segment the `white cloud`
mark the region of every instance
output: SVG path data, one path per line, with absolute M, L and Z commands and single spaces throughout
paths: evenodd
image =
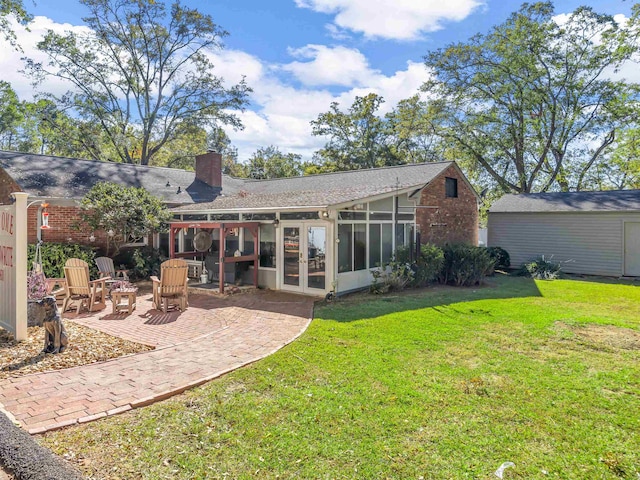
M 359 85 L 336 94 L 324 89 L 295 88 L 287 84 L 276 76 L 276 72 L 270 68 L 262 68 L 264 76 L 249 84 L 255 89 L 252 98 L 256 108 L 240 115 L 245 127 L 243 131 L 227 131 L 233 143 L 238 147 L 240 160 L 246 160 L 257 148 L 275 144 L 282 151 L 301 154 L 305 160 L 310 160 L 313 153 L 324 145 L 325 139 L 312 136 L 311 121 L 316 119 L 319 114 L 328 111 L 332 102 L 338 102 L 340 109 L 344 111 L 350 107 L 356 96 L 364 96 L 370 93 L 381 95 L 385 101 L 378 112 L 382 115 L 393 109 L 398 101 L 416 94 L 429 75 L 423 64 L 408 61 L 406 70 L 399 70 L 390 76 L 386 76 L 377 71 L 367 70 L 369 77 L 362 77 Z
M 360 51 L 342 46 L 330 47 L 323 45 L 315 45 L 311 44 L 298 49 L 290 49 L 289 52 L 294 58 L 307 59 L 311 61 L 296 61 L 283 66 L 283 70 L 290 72 L 303 84 L 311 86 L 321 86 L 332 85 L 345 86 L 360 85 L 377 72 L 372 71 L 366 58 Z
M 422 34 L 439 30 L 444 22 L 462 20 L 472 13 L 474 9 L 483 4 L 482 0 L 374 0 L 295 0 L 298 7 L 307 8 L 320 13 L 334 15 L 334 23 L 333 32 L 339 32 L 341 28 L 364 34 L 366 37 L 403 40 L 414 40 L 420 38 Z
M 299 49 L 290 50 L 292 62 L 285 64 L 271 64 L 243 51 L 225 50 L 209 53 L 215 68 L 214 73 L 223 78 L 229 87 L 244 78 L 253 91 L 250 95 L 250 106 L 246 111 L 238 114 L 246 128 L 240 131 L 227 130 L 232 142 L 238 147 L 240 160 L 245 161 L 260 147 L 275 145 L 283 151 L 301 154 L 305 160 L 310 160 L 313 153 L 324 145 L 325 139 L 312 136 L 310 122 L 329 109 L 332 102 L 338 102 L 342 110 L 349 108 L 355 98 L 373 92 L 383 96 L 385 101 L 379 113 L 383 114 L 392 109 L 398 101 L 415 94 L 429 74 L 421 63 L 408 62 L 407 67 L 387 76 L 372 68 L 364 54 L 355 49 L 317 45 L 308 45 Z M 24 52 L 16 52 L 0 41 L 0 69 L 3 79 L 9 81 L 22 100 L 30 100 L 35 92 L 29 80 L 18 71 L 24 67 L 20 57 L 26 56 L 38 61 L 46 61 L 46 57 L 36 49 L 36 45 L 47 30 L 87 32 L 87 28 L 64 24 L 58 24 L 46 18 L 36 17 L 28 32 L 18 25 L 14 27 Z M 39 89 L 58 94 L 66 92 L 70 87 L 59 80 L 50 78 Z
M 29 30 L 14 21 L 12 26 L 23 52 L 16 51 L 4 39 L 0 37 L 0 69 L 3 73 L 2 79 L 10 83 L 20 98 L 24 100 L 31 100 L 34 94 L 34 89 L 31 83 L 32 79 L 20 72 L 25 66 L 22 56 L 44 64 L 48 61 L 48 56 L 37 49 L 37 45 L 49 29 L 59 33 L 63 33 L 68 30 L 77 33 L 85 33 L 89 31 L 87 27 L 56 23 L 47 17 L 36 16 L 29 25 Z M 40 90 L 59 95 L 64 93 L 73 88 L 71 84 L 60 79 L 49 77 L 39 86 Z

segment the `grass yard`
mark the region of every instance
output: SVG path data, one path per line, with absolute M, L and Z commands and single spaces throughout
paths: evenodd
M 79 465 L 91 479 L 292 478 L 495 479 L 493 472 L 506 460 L 516 464 L 505 472 L 504 479 L 638 479 L 640 475 L 640 285 L 568 280 L 541 282 L 506 276 L 491 279 L 486 287 L 471 289 L 438 287 L 408 294 L 376 297 L 358 296 L 316 309 L 314 322 L 299 340 L 268 358 L 187 393 L 146 408 L 39 437 L 40 442 Z

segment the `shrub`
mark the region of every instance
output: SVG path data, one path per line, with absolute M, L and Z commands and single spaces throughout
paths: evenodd
M 95 278 L 99 275 L 95 261 L 95 251 L 90 247 L 74 244 L 44 243 L 41 246 L 42 266 L 43 272 L 47 278 L 60 278 L 64 277 L 64 266 L 68 258 L 78 258 L 86 261 L 89 266 L 91 278 Z M 36 245 L 31 243 L 28 247 L 28 266 L 35 260 L 35 255 Z
M 444 252 L 440 247 L 430 244 L 421 245 L 419 257 L 415 267 L 415 275 L 414 284 L 418 286 L 423 286 L 436 280 L 439 276 L 442 270 L 444 263 Z
M 374 279 L 370 289 L 371 293 L 386 293 L 390 291 L 398 291 L 402 290 L 412 283 L 415 275 L 413 270 L 411 264 L 403 262 L 399 262 L 394 259 L 387 264 L 383 265 L 380 269 L 372 270 L 371 273 Z
M 488 247 L 487 251 L 491 258 L 495 260 L 495 269 L 507 269 L 511 267 L 510 260 L 510 256 L 507 251 L 500 247 Z
M 444 249 L 444 266 L 440 278 L 441 283 L 449 283 L 458 286 L 467 286 L 479 284 L 483 278 L 492 273 L 495 265 L 494 261 L 490 256 L 486 248 L 460 244 L 455 245 L 447 245 Z
M 558 278 L 561 273 L 561 267 L 560 263 L 556 263 L 546 259 L 542 256 L 530 262 L 524 264 L 521 270 L 522 274 L 531 276 L 532 278 L 542 280 L 552 280 Z
M 131 262 L 133 266 L 132 277 L 135 279 L 142 279 L 147 278 L 153 275 L 160 276 L 160 264 L 168 259 L 161 254 L 159 250 L 149 246 L 136 249 L 134 249 L 131 258 Z

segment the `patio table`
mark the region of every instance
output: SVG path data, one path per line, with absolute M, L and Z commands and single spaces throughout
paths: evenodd
M 112 305 L 112 313 L 116 314 L 122 311 L 126 310 L 129 315 L 136 307 L 136 299 L 137 289 L 117 289 L 111 291 Z

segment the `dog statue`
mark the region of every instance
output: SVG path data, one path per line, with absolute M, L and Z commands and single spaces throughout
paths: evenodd
M 43 353 L 50 353 L 54 354 L 63 352 L 68 345 L 68 337 L 62 321 L 60 313 L 57 306 L 55 297 L 50 296 L 44 298 L 41 302 L 44 307 L 45 313 L 43 322 L 43 326 L 45 330 L 44 346 Z

